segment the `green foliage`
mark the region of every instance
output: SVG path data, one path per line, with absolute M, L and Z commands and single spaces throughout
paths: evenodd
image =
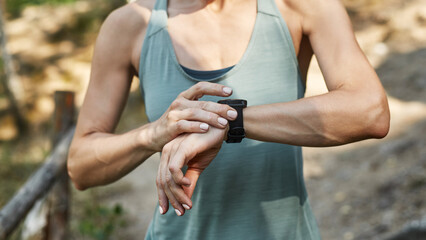
M 78 225 L 78 229 L 81 235 L 88 237 L 92 239 L 101 240 L 105 240 L 110 239 L 113 233 L 117 228 L 124 227 L 126 224 L 123 213 L 124 213 L 122 206 L 119 204 L 117 204 L 112 207 L 108 207 L 94 202 L 94 203 L 86 205 L 84 209 L 84 216 Z
M 11 15 L 15 17 L 19 15 L 20 11 L 27 6 L 33 5 L 48 4 L 59 4 L 75 2 L 77 0 L 6 0 L 7 12 L 11 14 Z

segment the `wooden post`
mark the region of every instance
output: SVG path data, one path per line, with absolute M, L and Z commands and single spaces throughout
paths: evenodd
M 54 131 L 52 139 L 54 145 L 58 143 L 58 141 L 62 136 L 75 122 L 75 114 L 74 97 L 74 93 L 70 91 L 56 91 L 54 95 L 55 109 L 53 121 L 54 127 Z
M 66 163 L 69 146 L 72 140 L 74 132 L 74 128 L 71 128 L 61 140 L 58 145 L 54 148 L 51 154 L 46 158 L 45 162 L 26 182 L 15 194 L 11 200 L 0 210 L 0 240 L 6 239 L 11 234 L 28 212 L 37 200 L 44 196 L 47 191 L 51 188 L 61 170 L 66 168 Z
M 69 180 L 66 166 L 61 171 L 56 182 L 51 191 L 48 197 L 49 207 L 50 208 L 47 225 L 46 239 L 51 240 L 58 240 L 67 239 L 68 231 L 68 224 L 70 199 Z M 54 123 L 54 132 L 52 138 L 53 147 L 55 147 L 58 142 L 69 128 L 75 123 L 74 92 L 56 91 L 54 97 L 55 104 Z
M 30 239 L 35 236 L 39 239 L 67 239 L 67 229 L 69 206 L 69 185 L 66 164 L 69 145 L 72 139 L 74 128 L 74 94 L 71 92 L 55 92 L 55 110 L 53 121 L 52 152 L 43 165 L 26 183 L 11 200 L 0 212 L 0 239 L 5 239 L 11 234 L 18 224 L 26 215 L 38 199 L 44 198 L 37 203 L 36 207 L 32 209 L 25 222 L 23 232 L 23 238 Z M 46 211 L 38 211 L 41 209 L 49 209 Z M 48 193 L 47 198 L 43 197 Z

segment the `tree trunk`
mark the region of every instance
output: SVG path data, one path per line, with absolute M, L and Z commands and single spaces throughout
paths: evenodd
M 0 44 L 1 56 L 3 61 L 4 73 L 5 77 L 0 78 L 5 94 L 9 100 L 10 104 L 10 109 L 15 119 L 20 132 L 24 131 L 26 128 L 26 122 L 19 109 L 19 101 L 22 101 L 24 97 L 24 92 L 21 84 L 14 70 L 12 59 L 7 50 L 7 39 L 4 28 L 3 9 L 5 8 L 0 8 Z M 5 7 L 5 0 L 3 0 L 1 7 Z

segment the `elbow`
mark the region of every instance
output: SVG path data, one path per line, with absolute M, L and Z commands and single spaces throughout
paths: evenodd
M 78 171 L 78 167 L 76 162 L 77 160 L 72 156 L 74 156 L 74 152 L 72 148 L 70 148 L 67 161 L 67 170 L 69 177 L 71 180 L 73 184 L 76 189 L 82 191 L 87 189 L 87 187 L 83 185 L 82 179 Z
M 386 137 L 389 132 L 390 126 L 390 113 L 387 98 L 385 94 L 384 94 L 374 101 L 371 101 L 370 107 L 369 107 L 367 119 L 369 119 L 367 127 L 367 133 L 369 138 L 373 138 L 380 139 Z

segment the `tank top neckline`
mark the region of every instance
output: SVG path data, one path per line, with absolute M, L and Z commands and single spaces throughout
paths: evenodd
M 229 71 L 234 67 L 234 65 L 232 66 L 214 70 L 196 70 L 189 68 L 186 67 L 180 64 L 180 65 L 185 72 L 186 73 L 190 76 L 194 78 L 204 80 L 202 81 L 207 81 L 221 76 L 225 74 Z
M 239 70 L 249 56 L 252 49 L 255 44 L 255 42 L 258 30 L 259 20 L 259 1 L 263 0 L 256 0 L 256 14 L 255 23 L 250 36 L 249 42 L 242 56 L 237 63 L 233 65 L 232 69 L 221 75 L 210 79 L 202 79 L 196 78 L 190 75 L 183 69 L 181 64 L 178 61 L 176 53 L 168 30 L 168 11 L 167 13 L 168 0 L 156 0 L 158 1 L 162 1 L 162 4 L 159 4 L 158 10 L 162 10 L 166 13 L 162 16 L 166 17 L 165 22 L 166 26 L 163 28 L 166 32 L 167 46 L 170 54 L 173 60 L 172 60 L 179 72 L 185 77 L 190 80 L 199 82 L 202 81 L 219 81 L 228 78 L 232 75 Z

